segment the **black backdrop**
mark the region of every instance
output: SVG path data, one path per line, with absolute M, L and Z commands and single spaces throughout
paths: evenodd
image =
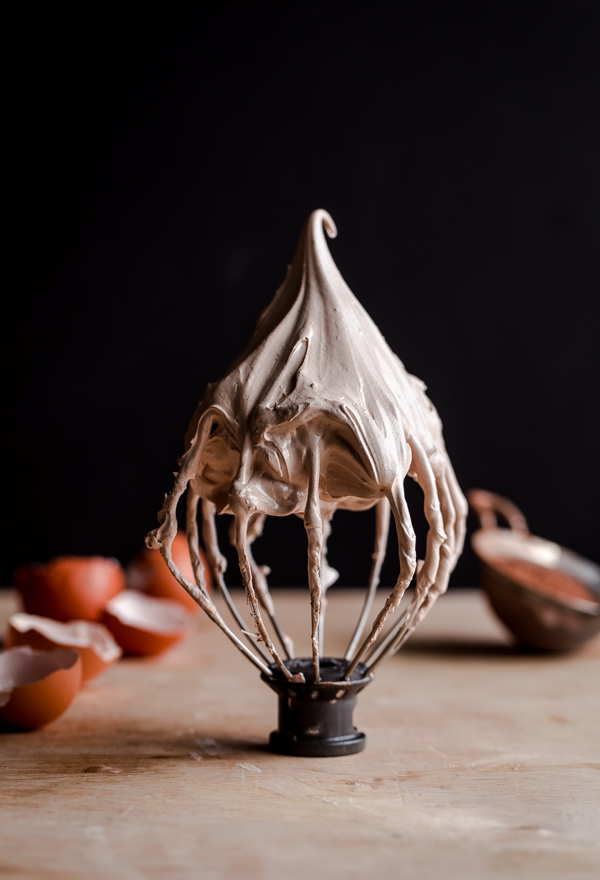
M 330 248 L 341 272 L 410 371 L 423 378 L 444 422 L 447 446 L 462 487 L 479 485 L 508 495 L 522 507 L 534 531 L 598 560 L 598 500 L 599 160 L 599 3 L 520 3 L 513 15 L 504 5 L 406 4 L 395 9 L 375 4 L 212 4 L 208 12 L 128 14 L 51 12 L 12 20 L 8 107 L 9 260 L 17 269 L 6 289 L 4 362 L 6 499 L 1 583 L 10 583 L 15 565 L 64 553 L 114 555 L 127 562 L 152 526 L 182 447 L 183 432 L 207 381 L 217 379 L 247 340 L 257 317 L 281 282 L 306 215 L 317 206 L 329 209 L 340 231 Z M 306 563 L 301 522 L 271 521 L 256 557 L 272 564 L 274 584 L 303 584 Z M 371 515 L 338 514 L 330 549 L 344 584 L 362 583 L 369 565 Z M 475 560 L 467 549 L 452 582 L 474 583 Z M 383 580 L 395 578 L 396 560 L 392 552 Z

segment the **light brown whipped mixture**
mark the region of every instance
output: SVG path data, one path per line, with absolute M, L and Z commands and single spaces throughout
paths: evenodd
M 371 665 L 399 647 L 446 587 L 463 545 L 467 507 L 446 453 L 441 423 L 421 381 L 409 374 L 343 280 L 329 252 L 324 232 L 335 238 L 336 230 L 330 215 L 318 209 L 306 221 L 293 263 L 272 303 L 263 311 L 251 341 L 224 377 L 207 388 L 188 429 L 186 451 L 174 484 L 159 515 L 160 527 L 148 536 L 148 546 L 160 548 L 171 571 L 213 620 L 261 670 L 274 661 L 286 677 L 293 678 L 284 665 L 294 648 L 278 625 L 266 578 L 267 570 L 254 562 L 251 545 L 262 529 L 265 517 L 295 514 L 304 520 L 308 541 L 308 575 L 312 616 L 311 634 L 315 678 L 318 682 L 327 589 L 338 575 L 327 563 L 326 542 L 336 509 L 363 510 L 377 505 L 374 560 L 363 612 L 347 651 L 350 673 L 362 659 Z M 254 646 L 252 651 L 225 623 L 207 593 L 198 551 L 197 500 L 203 499 L 203 535 L 210 565 L 228 603 L 232 605 L 224 580 L 225 562 L 216 542 L 215 513 L 228 513 L 234 516 L 234 540 L 256 633 L 247 633 L 240 615 L 231 607 L 241 630 Z M 400 574 L 368 636 L 360 641 L 375 592 L 386 548 L 390 511 L 394 518 L 399 542 Z M 404 493 L 404 479 L 408 474 L 423 488 L 429 530 L 425 559 L 417 563 L 414 532 Z M 176 506 L 186 489 L 190 549 L 197 583 L 183 577 L 171 559 L 170 547 L 177 531 Z M 409 608 L 375 649 L 375 640 L 416 574 L 415 591 Z M 273 645 L 260 606 L 270 619 L 285 656 Z

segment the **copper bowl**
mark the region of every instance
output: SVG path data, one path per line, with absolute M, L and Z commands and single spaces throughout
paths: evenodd
M 470 505 L 479 518 L 482 527 L 472 535 L 471 544 L 480 561 L 482 586 L 494 611 L 522 645 L 544 651 L 561 652 L 573 650 L 600 632 L 600 566 L 552 542 L 531 535 L 523 514 L 511 501 L 483 490 L 475 489 L 467 493 Z M 498 528 L 497 516 L 506 520 L 509 528 Z

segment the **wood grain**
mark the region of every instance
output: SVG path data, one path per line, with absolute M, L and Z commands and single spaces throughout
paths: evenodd
M 62 719 L 34 733 L 3 733 L 0 739 L 0 877 L 41 880 L 171 878 L 361 878 L 377 877 L 462 878 L 596 878 L 600 861 L 600 643 L 597 639 L 575 655 L 558 658 L 515 653 L 479 595 L 455 590 L 444 598 L 401 653 L 381 666 L 374 681 L 359 697 L 354 721 L 367 735 L 367 749 L 359 755 L 327 759 L 286 758 L 269 753 L 264 746 L 276 720 L 276 699 L 254 670 L 207 620 L 200 620 L 194 636 L 162 657 L 150 660 L 127 659 L 85 688 Z M 333 588 L 328 617 L 331 654 L 340 651 L 358 608 L 358 594 Z M 281 591 L 275 599 L 293 636 L 309 635 L 309 597 L 299 591 Z M 13 595 L 0 598 L 0 624 L 16 605 Z

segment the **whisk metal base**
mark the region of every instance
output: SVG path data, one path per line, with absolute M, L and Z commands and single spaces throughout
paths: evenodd
M 314 683 L 312 658 L 297 658 L 284 663 L 293 674 L 303 672 L 306 683 L 291 682 L 283 678 L 277 666 L 270 666 L 271 676 L 262 674 L 261 678 L 278 694 L 279 700 L 278 730 L 270 735 L 270 749 L 281 754 L 311 757 L 331 757 L 353 754 L 363 750 L 367 738 L 353 726 L 353 713 L 357 695 L 373 678 L 360 663 L 348 681 L 342 681 L 350 662 L 336 658 L 322 658 L 321 663 L 321 681 Z

